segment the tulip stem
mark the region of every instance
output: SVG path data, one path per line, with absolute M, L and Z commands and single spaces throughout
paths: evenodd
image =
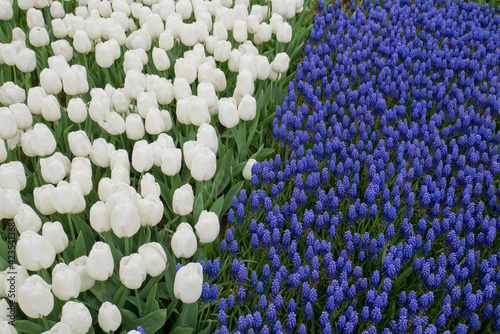
M 125 254 L 126 256 L 130 255 L 130 249 L 129 238 L 127 237 L 126 236 L 124 241 L 125 243 Z
M 139 314 L 137 315 L 141 316 L 142 315 L 141 304 L 140 306 L 141 299 L 140 301 L 139 293 L 138 289 L 135 289 L 135 293 L 137 301 L 138 312 Z
M 45 329 L 50 330 L 50 326 L 49 324 L 46 316 L 42 316 L 41 319 L 42 317 L 42 321 L 44 325 Z

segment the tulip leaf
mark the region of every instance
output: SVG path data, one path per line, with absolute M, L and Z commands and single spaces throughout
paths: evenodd
M 148 314 L 152 312 L 154 303 L 156 300 L 157 285 L 155 284 L 149 293 L 149 294 L 147 298 L 146 305 L 144 310 L 144 314 Z M 152 280 L 150 281 L 154 281 L 156 280 Z
M 215 213 L 219 216 L 221 213 L 224 202 L 224 195 L 223 195 L 217 199 L 212 206 L 211 205 L 210 211 Z
M 136 314 L 131 311 L 118 306 L 118 307 L 120 310 L 122 317 L 122 322 L 125 323 L 129 322 L 133 320 L 137 319 L 137 318 Z
M 195 204 L 194 202 L 193 216 L 194 222 L 195 224 L 198 220 L 198 218 L 203 210 L 204 206 L 203 197 L 201 191 L 200 193 L 196 195 Z
M 141 318 L 136 319 L 129 322 L 123 325 L 122 329 L 127 332 L 131 330 L 135 330 L 139 325 L 144 329 L 146 333 L 154 333 L 163 327 L 165 323 L 167 318 L 165 309 L 160 310 L 156 310 Z
M 150 228 L 146 227 L 140 229 L 137 247 L 139 247 L 150 242 L 151 238 L 151 232 Z
M 122 309 L 125 304 L 126 301 L 129 294 L 129 290 L 125 285 L 121 285 L 114 297 L 113 300 L 113 304 L 118 305 L 116 306 L 120 309 Z
M 175 269 L 177 261 L 176 260 L 171 254 L 169 250 L 170 249 L 165 249 L 165 252 L 167 256 L 167 267 L 165 271 L 165 278 L 167 290 L 170 297 L 173 301 L 175 298 L 175 296 L 173 292 L 173 288 L 175 277 Z
M 177 319 L 175 324 L 174 325 L 174 329 L 177 325 L 177 327 L 182 327 L 187 326 L 192 328 L 196 328 L 197 325 L 198 315 L 199 302 L 197 300 L 196 302 L 188 304 L 184 303 L 182 306 L 182 311 L 180 315 Z
M 169 332 L 172 334 L 190 334 L 194 332 L 193 328 L 187 327 L 177 327 L 171 331 Z
M 198 333 L 199 334 L 207 334 L 212 333 L 213 322 L 210 318 L 209 320 L 209 324 L 205 329 Z
M 15 328 L 18 332 L 28 334 L 39 334 L 45 331 L 44 327 L 38 324 L 31 321 L 25 320 L 17 320 L 13 323 L 15 324 Z
M 236 184 L 227 192 L 227 196 L 225 197 L 224 204 L 222 210 L 222 214 L 226 212 L 229 208 L 232 202 L 233 198 L 233 197 L 237 195 L 241 189 L 243 185 L 244 181 L 241 181 Z
M 87 251 L 86 250 L 85 240 L 84 239 L 83 234 L 79 234 L 77 239 L 75 243 L 75 246 L 74 257 L 77 258 L 81 256 L 86 255 Z

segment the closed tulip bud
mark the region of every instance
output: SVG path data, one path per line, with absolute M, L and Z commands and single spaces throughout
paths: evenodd
M 145 197 L 150 194 L 157 195 L 155 196 L 160 196 L 161 194 L 161 190 L 159 185 L 155 180 L 154 176 L 149 173 L 145 173 L 147 174 L 144 174 L 140 182 L 141 188 L 141 197 Z
M 278 29 L 280 25 L 284 22 L 283 18 L 280 14 L 276 13 L 273 13 L 271 18 L 270 19 L 270 24 L 272 28 L 272 32 L 273 34 L 277 34 Z
M 176 91 L 176 81 L 181 82 L 185 86 L 185 82 L 177 79 L 181 78 L 186 80 L 188 85 L 185 87 L 189 87 L 189 85 L 194 82 L 197 76 L 197 68 L 196 64 L 192 61 L 184 58 L 180 58 L 176 60 L 174 67 L 174 71 L 176 78 L 174 81 L 174 94 Z M 183 95 L 178 98 L 186 97 L 191 95 L 190 89 L 188 95 Z
M 67 35 L 67 28 L 64 22 L 61 18 L 56 18 L 51 21 L 52 30 L 54 37 L 55 37 L 59 39 L 65 38 Z M 54 42 L 50 44 L 53 47 L 52 45 Z
M 104 122 L 109 116 L 111 112 L 111 100 L 107 94 L 103 89 L 97 88 L 93 88 L 91 92 L 92 98 L 89 107 L 89 117 L 96 122 Z
M 68 116 L 71 121 L 75 123 L 81 123 L 85 121 L 87 117 L 88 112 L 87 111 L 87 107 L 84 101 L 80 98 L 74 98 L 69 101 L 69 102 L 67 106 L 67 110 Z
M 163 122 L 165 126 L 165 131 L 169 131 L 172 129 L 173 125 L 172 119 L 169 111 L 167 110 L 161 110 L 161 114 L 163 119 Z
M 177 214 L 183 216 L 188 214 L 192 212 L 193 208 L 194 200 L 194 196 L 192 188 L 190 184 L 186 184 L 181 187 L 175 190 L 173 196 L 172 203 L 173 211 Z
M 174 295 L 184 303 L 188 303 L 187 304 L 196 302 L 201 296 L 203 281 L 203 269 L 200 263 L 190 263 L 185 266 L 181 267 L 177 272 L 175 276 L 174 285 Z
M 9 189 L 14 189 L 18 191 L 23 190 L 26 185 L 26 177 L 23 164 L 18 161 L 13 161 L 8 163 L 0 165 L 0 188 Z
M 30 146 L 30 151 L 34 154 L 30 156 L 42 156 L 51 155 L 54 151 L 56 147 L 56 142 L 54 136 L 50 130 L 45 124 L 41 123 L 37 123 L 32 130 L 25 132 L 21 140 L 23 147 L 24 152 L 24 147 L 23 138 L 27 133 L 30 138 L 30 140 L 25 144 Z
M 92 324 L 92 318 L 90 313 L 86 306 L 82 303 L 67 301 L 62 308 L 61 322 L 65 323 L 70 328 L 71 334 L 86 334 L 89 330 Z
M 218 101 L 219 119 L 220 123 L 227 128 L 231 128 L 235 126 L 239 123 L 239 118 L 235 99 L 229 98 L 223 98 Z
M 26 279 L 22 286 L 19 288 L 18 295 L 19 308 L 30 318 L 38 318 L 50 314 L 54 306 L 54 298 L 51 292 L 51 288 L 39 275 L 32 275 Z
M 155 66 L 158 71 L 164 71 L 170 68 L 170 61 L 167 54 L 165 50 L 158 48 L 155 47 L 152 54 L 153 62 Z
M 163 216 L 163 205 L 158 196 L 153 194 L 149 194 L 144 198 L 139 200 L 138 205 L 138 210 L 140 218 L 141 224 L 143 226 L 156 226 L 161 220 Z
M 142 140 L 136 142 L 133 149 L 132 156 L 132 165 L 136 171 L 141 173 L 150 170 L 154 163 L 154 158 L 151 146 L 150 146 L 146 140 Z
M 68 140 L 71 151 L 75 156 L 82 157 L 89 155 L 92 146 L 90 141 L 85 131 L 79 130 L 80 131 L 75 131 L 68 133 Z
M 171 240 L 171 247 L 174 254 L 177 258 L 182 258 L 180 257 L 188 258 L 194 255 L 197 249 L 197 242 L 196 237 L 190 224 L 188 223 L 181 223 L 177 228 Z
M 47 222 L 43 224 L 42 231 L 42 236 L 48 240 L 52 245 L 56 253 L 57 254 L 62 252 L 68 245 L 68 238 L 60 222 Z
M 75 157 L 72 162 L 70 177 L 70 182 L 78 184 L 83 194 L 84 195 L 88 195 L 92 189 L 92 174 L 91 163 L 88 158 L 80 157 Z
M 106 168 L 110 166 L 110 161 L 113 154 L 115 150 L 113 144 L 108 143 L 102 138 L 96 138 L 93 142 L 89 155 L 90 159 L 91 159 L 92 163 L 99 167 Z
M 231 44 L 229 41 L 223 40 L 219 40 L 216 44 L 214 52 L 214 59 L 220 62 L 224 62 L 228 60 L 231 53 Z
M 31 44 L 35 47 L 42 47 L 48 45 L 50 40 L 49 37 L 47 30 L 43 27 L 38 27 L 38 26 L 31 29 L 29 35 L 29 40 Z
M 217 69 L 214 70 L 214 79 L 212 83 L 213 83 L 214 87 L 217 92 L 221 92 L 225 90 L 227 86 L 227 83 L 225 75 L 223 71 L 217 68 Z
M 89 215 L 90 225 L 96 232 L 100 233 L 109 231 L 111 229 L 110 220 L 110 214 L 106 206 L 103 201 L 98 201 L 92 205 Z
M 142 116 L 140 117 L 146 118 L 146 117 L 148 113 L 151 109 L 158 109 L 158 104 L 157 102 L 155 93 L 151 91 L 147 92 L 140 92 L 137 97 L 137 106 L 136 111 Z
M 29 8 L 27 11 L 26 18 L 27 24 L 30 29 L 32 29 L 35 27 L 44 27 L 45 23 L 43 15 L 41 11 L 37 9 L 33 8 Z
M 71 334 L 71 332 L 69 328 L 65 323 L 59 322 L 58 322 L 48 331 L 41 333 L 44 334 Z
M 155 277 L 163 273 L 166 267 L 167 259 L 165 252 L 163 248 L 159 243 L 155 242 L 150 242 L 152 243 L 145 244 L 139 247 L 138 251 L 139 255 L 143 258 L 146 268 L 147 273 L 151 276 Z
M 26 204 L 22 203 L 18 208 L 17 212 L 14 218 L 15 225 L 20 234 L 26 231 L 32 231 L 36 233 L 39 231 L 42 225 L 41 220 L 34 210 L 30 206 Z
M 204 123 L 198 128 L 197 137 L 197 142 L 204 145 L 208 148 L 214 153 L 218 152 L 217 151 L 218 145 L 218 138 L 215 129 L 210 124 L 206 123 Z
M 140 216 L 137 208 L 134 204 L 129 201 L 124 201 L 114 206 L 110 216 L 111 222 L 111 227 L 113 231 L 119 238 L 126 237 L 132 237 L 139 229 L 141 225 L 140 222 Z
M 41 107 L 43 99 L 47 96 L 45 95 L 47 95 L 42 87 L 33 87 L 29 89 L 28 93 L 27 104 L 32 114 L 40 114 L 41 112 Z M 0 122 L 1 125 L 3 123 L 1 122 Z
M 44 158 L 40 159 L 40 164 L 42 176 L 46 182 L 56 184 L 67 176 L 69 175 L 71 164 L 68 158 L 59 152 L 57 152 L 49 158 Z
M 90 276 L 89 275 L 86 270 L 88 257 L 86 256 L 82 256 L 78 258 L 69 263 L 69 267 L 75 271 L 80 277 L 81 282 L 80 291 L 81 292 L 87 291 L 89 289 L 93 287 L 95 283 L 95 279 L 94 279 Z
M 254 84 L 253 77 L 251 72 L 245 69 L 245 70 L 240 71 L 240 72 L 237 77 L 237 81 L 235 91 L 242 96 L 246 94 L 253 94 L 254 90 Z
M 202 82 L 198 84 L 197 91 L 197 96 L 202 99 L 206 102 L 208 109 L 213 108 L 217 105 L 218 99 L 213 84 L 208 82 Z
M 228 60 L 228 67 L 231 72 L 239 72 L 239 65 L 242 54 L 241 53 L 238 49 L 233 49 L 231 52 L 231 53 Z
M 18 130 L 24 130 L 32 126 L 32 124 L 33 120 L 32 115 L 27 105 L 23 103 L 17 103 L 9 105 L 9 108 L 14 116 Z
M 44 237 L 32 231 L 29 230 L 22 233 L 19 238 L 16 245 L 16 254 L 20 264 L 27 269 L 31 271 L 37 271 L 43 268 L 49 268 L 54 261 L 56 253 L 52 244 Z
M 277 35 L 277 40 L 281 43 L 288 43 L 291 41 L 292 37 L 292 29 L 291 25 L 287 22 L 284 22 L 278 26 L 276 37 Z
M 126 130 L 126 125 L 125 121 L 121 115 L 114 111 L 111 111 L 109 115 L 106 117 L 106 121 L 101 121 L 97 123 L 107 132 L 112 135 L 116 136 L 121 134 L 125 132 Z
M 248 32 L 251 34 L 256 34 L 259 28 L 261 21 L 260 21 L 258 16 L 254 14 L 250 14 L 246 19 Z
M 180 149 L 174 148 L 166 148 L 163 152 L 161 163 L 161 168 L 162 172 L 166 175 L 173 176 L 179 173 L 182 163 L 182 153 Z
M 144 74 L 138 71 L 134 70 L 131 70 L 126 73 L 124 88 L 130 98 L 137 98 L 138 94 L 144 91 L 145 89 L 145 78 Z
M 33 8 L 35 0 L 19 0 L 18 3 L 19 8 L 25 11 L 27 11 L 32 8 Z
M 82 54 L 86 54 L 90 52 L 92 48 L 92 45 L 87 33 L 85 30 L 78 30 L 74 33 L 73 42 L 73 46 L 76 51 Z
M 190 170 L 193 178 L 198 181 L 205 181 L 210 179 L 214 176 L 216 169 L 216 158 L 215 153 L 208 148 L 202 145 L 202 149 L 198 150 L 194 156 L 192 162 Z
M 78 185 L 73 186 L 69 183 L 65 181 L 60 181 L 57 186 L 52 192 L 53 202 L 54 207 L 56 211 L 62 214 L 71 213 L 75 213 L 80 203 L 80 197 L 83 198 L 83 194 L 80 189 Z
M 253 81 L 256 81 L 258 72 L 256 60 L 257 57 L 252 53 L 245 53 L 241 56 L 239 66 L 239 72 L 242 73 L 245 71 L 247 71 L 251 73 Z
M 30 49 L 26 48 L 23 48 L 18 54 L 16 60 L 16 66 L 21 72 L 28 73 L 33 72 L 36 67 L 36 55 L 34 51 Z
M 77 272 L 67 265 L 63 263 L 58 263 L 54 268 L 52 272 L 52 291 L 55 296 L 59 299 L 65 301 L 69 300 L 71 298 L 77 298 L 80 292 L 81 284 L 81 279 Z
M 63 7 L 61 3 L 59 2 L 53 2 L 50 7 L 50 12 L 53 18 L 62 18 L 65 16 L 65 12 Z
M 220 229 L 219 219 L 216 213 L 203 210 L 200 215 L 198 221 L 195 226 L 196 232 L 201 243 L 210 243 L 214 241 L 217 237 L 219 233 Z
M 271 64 L 271 68 L 274 72 L 279 73 L 283 73 L 287 71 L 288 69 L 290 60 L 288 55 L 285 51 L 281 53 L 277 54 L 274 60 Z
M 41 111 L 42 115 L 45 120 L 54 122 L 55 121 L 59 120 L 61 117 L 60 105 L 57 99 L 54 95 L 48 95 L 42 100 Z
M 0 208 L 0 219 L 13 219 L 15 216 L 20 205 L 22 204 L 22 200 L 19 191 L 15 189 L 0 189 L 0 200 L 2 204 Z
M 98 321 L 99 325 L 103 331 L 107 333 L 112 331 L 116 331 L 121 324 L 122 318 L 120 311 L 117 306 L 109 302 L 104 302 L 101 306 L 98 313 Z
M 166 30 L 160 34 L 158 44 L 159 42 L 159 47 L 165 50 L 166 51 L 168 51 L 172 49 L 174 45 L 174 38 L 169 30 Z
M 112 275 L 114 267 L 114 263 L 111 251 L 109 245 L 105 243 L 101 242 L 95 242 L 89 254 L 86 265 L 86 270 L 89 276 L 98 281 L 106 281 Z
M 67 95 L 76 95 L 83 94 L 87 93 L 89 88 L 88 84 L 86 71 L 85 67 L 78 65 L 72 65 L 70 69 L 64 73 L 62 80 L 63 84 L 63 89 Z
M 130 99 L 126 92 L 123 88 L 119 88 L 114 91 L 112 97 L 112 105 L 118 113 L 124 113 L 128 111 L 130 107 Z
M 258 55 L 260 56 L 256 56 L 255 63 L 256 61 L 257 77 L 260 80 L 265 80 L 269 77 L 269 73 L 270 67 L 267 57 Z
M 98 65 L 102 68 L 108 68 L 112 66 L 114 62 L 114 58 L 110 48 L 109 44 L 105 42 L 106 43 L 100 43 L 96 45 L 95 50 L 96 61 Z
M 243 177 L 247 180 L 251 180 L 252 177 L 251 170 L 253 166 L 257 161 L 254 159 L 249 159 L 245 165 L 245 166 L 243 170 Z
M 139 140 L 144 137 L 145 131 L 144 124 L 141 116 L 137 114 L 129 114 L 126 119 L 126 130 L 127 138 L 133 140 Z
M 198 36 L 196 24 L 190 23 L 191 24 L 182 23 L 181 26 L 182 33 L 180 35 L 180 40 L 183 45 L 190 47 L 194 46 L 198 41 Z
M 240 102 L 238 106 L 238 114 L 240 118 L 241 119 L 245 121 L 253 120 L 255 118 L 256 114 L 256 99 L 252 96 L 248 94 L 245 94 Z
M 48 62 L 50 69 L 55 72 L 60 80 L 62 80 L 64 73 L 70 69 L 68 62 L 72 58 L 72 50 L 70 46 L 70 50 L 58 50 L 62 52 L 57 53 L 58 48 L 54 49 L 55 56 L 49 57 Z M 58 46 L 65 47 L 64 43 Z M 64 42 L 68 43 L 65 40 Z M 70 52 L 70 54 L 66 53 Z M 69 56 L 69 60 L 68 59 Z
M 271 38 L 272 34 L 272 27 L 271 25 L 264 22 L 262 22 L 259 27 L 256 34 L 254 36 L 254 43 L 257 45 L 268 42 Z
M 189 97 L 192 96 L 192 92 L 190 86 L 188 82 L 185 78 L 180 77 L 176 77 L 173 84 L 174 92 L 175 99 L 178 101 Z
M 13 137 L 17 134 L 17 124 L 14 115 L 10 109 L 6 107 L 2 107 L 1 109 L 0 107 L 0 138 L 4 140 L 6 140 Z
M 7 313 L 5 316 L 5 320 L 0 320 L 0 332 L 4 334 L 17 334 L 17 332 L 14 326 L 10 324 L 7 320 L 11 320 L 8 318 L 7 317 Z M 3 305 L 4 303 L 0 303 L 1 304 L 0 307 L 7 309 L 9 307 L 7 303 L 5 302 L 5 305 Z M 1 4 L 0 6 L 1 8 Z
M 145 128 L 146 132 L 150 134 L 160 134 L 160 133 L 165 131 L 165 123 L 163 117 L 163 116 L 160 110 L 156 108 L 154 108 L 149 110 L 148 114 L 146 115 Z
M 23 103 L 26 99 L 25 90 L 20 87 L 12 82 L 9 81 L 4 83 L 0 88 L 0 101 L 3 105 L 8 106 L 15 103 Z
M 247 23 L 246 21 L 241 19 L 237 19 L 236 21 L 235 19 L 233 34 L 234 39 L 238 42 L 243 42 L 247 40 L 248 36 L 248 32 Z
M 134 53 L 129 50 L 125 52 L 123 66 L 125 74 L 126 73 L 130 72 L 128 71 L 133 71 L 142 72 L 143 66 L 144 66 L 141 59 L 140 59 L 138 55 Z
M 120 165 L 126 169 L 126 170 L 130 170 L 129 156 L 127 151 L 123 149 L 118 149 L 120 150 L 115 150 L 111 156 L 109 157 L 111 158 L 110 163 L 111 169 L 113 169 Z
M 50 215 L 56 212 L 56 211 L 52 202 L 52 194 L 55 187 L 51 184 L 47 184 L 49 185 L 44 185 L 40 187 L 35 188 L 33 194 L 35 205 L 38 211 L 44 215 Z
M 188 98 L 189 103 L 188 106 L 188 111 L 187 109 L 189 123 L 191 123 L 197 126 L 201 126 L 202 124 L 210 122 L 210 115 L 207 104 L 206 104 L 205 100 L 197 96 L 192 96 Z
M 163 154 L 165 153 L 165 150 L 170 148 L 174 149 L 176 148 L 174 143 L 172 137 L 166 134 L 167 133 L 163 133 L 159 135 L 157 140 L 151 144 L 155 160 L 155 164 L 159 167 L 161 167 Z
M 135 253 L 129 256 L 125 256 L 120 260 L 120 264 L 119 273 L 120 279 L 125 286 L 130 289 L 136 289 L 140 288 L 145 279 L 147 274 L 146 270 L 146 266 L 142 257 L 139 254 Z
M 40 84 L 47 94 L 57 95 L 62 89 L 62 84 L 56 72 L 52 70 L 49 68 L 44 68 L 40 74 Z
M 161 78 L 156 86 L 153 91 L 155 92 L 157 99 L 158 103 L 165 105 L 169 104 L 173 101 L 174 97 L 174 90 L 171 81 L 164 78 Z

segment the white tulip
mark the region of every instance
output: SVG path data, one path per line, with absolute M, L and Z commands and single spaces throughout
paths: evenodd
M 176 298 L 180 299 L 183 303 L 192 303 L 197 301 L 201 296 L 203 281 L 203 269 L 200 263 L 190 263 L 182 267 L 177 271 L 174 282 L 174 293 Z
M 53 18 L 62 18 L 65 16 L 65 12 L 62 3 L 58 2 L 53 2 L 50 7 L 50 12 Z
M 290 60 L 288 55 L 285 51 L 281 53 L 277 54 L 275 58 L 271 64 L 271 68 L 274 72 L 279 73 L 283 73 L 287 71 L 288 69 Z
M 123 201 L 115 205 L 111 212 L 110 221 L 111 219 L 111 227 L 113 231 L 119 238 L 126 237 L 130 237 L 134 235 L 139 230 L 140 226 L 140 216 L 137 207 L 132 203 L 128 201 Z
M 56 253 L 53 246 L 47 239 L 32 231 L 29 230 L 22 233 L 19 238 L 16 245 L 16 254 L 20 264 L 27 269 L 31 271 L 37 271 L 43 268 L 49 268 L 52 264 L 55 258 Z
M 43 27 L 38 27 L 38 26 L 31 29 L 29 35 L 29 40 L 31 44 L 35 47 L 42 47 L 48 45 L 50 40 L 49 37 L 47 30 Z
M 9 108 L 14 116 L 18 130 L 24 130 L 32 126 L 33 120 L 32 115 L 27 105 L 23 103 L 17 103 L 9 105 Z
M 123 88 L 119 88 L 119 89 L 114 90 L 112 97 L 112 105 L 118 113 L 124 113 L 128 111 L 130 106 L 130 98 L 126 93 L 126 92 Z
M 258 55 L 255 59 L 257 74 L 257 79 L 262 80 L 266 80 L 269 76 L 270 65 L 268 60 L 267 57 Z
M 77 298 L 80 292 L 81 286 L 81 279 L 78 273 L 66 264 L 62 263 L 58 263 L 54 268 L 52 272 L 52 291 L 55 296 L 61 300 L 66 301 L 72 298 Z
M 52 31 L 55 37 L 59 39 L 64 39 L 67 35 L 67 28 L 64 22 L 61 18 L 56 18 L 51 21 Z M 54 42 L 50 44 L 52 45 Z
M 145 198 L 147 195 L 152 194 L 158 196 L 162 195 L 161 194 L 161 190 L 159 185 L 155 180 L 154 176 L 149 173 L 145 173 L 147 174 L 144 174 L 140 182 L 141 192 L 141 196 Z
M 78 30 L 74 33 L 73 42 L 73 46 L 76 51 L 83 54 L 86 54 L 90 52 L 92 48 L 92 45 L 87 33 L 85 30 Z
M 98 65 L 102 68 L 108 68 L 112 66 L 115 60 L 111 51 L 110 45 L 106 42 L 104 43 L 100 43 L 96 45 L 95 50 L 96 61 Z
M 40 84 L 47 94 L 57 95 L 62 89 L 62 82 L 61 82 L 57 73 L 49 68 L 44 68 L 40 74 Z
M 154 163 L 154 158 L 151 146 L 150 147 L 146 140 L 142 140 L 136 142 L 133 149 L 132 156 L 132 165 L 136 171 L 141 173 L 150 170 Z
M 80 98 L 73 98 L 68 102 L 67 109 L 68 116 L 71 121 L 75 123 L 81 123 L 85 121 L 87 117 L 88 112 L 87 111 L 87 107 L 84 101 Z
M 209 109 L 213 108 L 217 105 L 218 99 L 213 84 L 208 82 L 202 82 L 198 84 L 197 91 L 197 96 L 205 101 Z
M 43 99 L 41 107 L 41 113 L 44 119 L 48 121 L 52 121 L 53 122 L 59 120 L 61 117 L 60 105 L 57 99 L 54 95 L 48 95 Z
M 190 184 L 185 184 L 179 188 L 174 191 L 172 202 L 173 211 L 177 214 L 183 216 L 188 214 L 192 212 L 193 208 L 194 200 L 194 194 L 192 188 Z
M 140 218 L 141 224 L 143 226 L 156 226 L 161 220 L 163 216 L 163 211 L 164 207 L 158 196 L 154 194 L 149 194 L 144 198 L 140 199 L 138 203 L 138 210 Z
M 217 151 L 218 145 L 218 138 L 214 127 L 213 127 L 208 123 L 204 123 L 198 128 L 197 137 L 197 142 L 204 145 L 208 148 L 214 153 L 218 152 Z
M 25 173 L 24 166 L 21 161 L 11 161 L 11 162 L 0 165 L 0 188 L 9 189 L 14 189 L 20 191 L 24 189 L 26 185 L 26 177 Z
M 130 170 L 129 156 L 127 151 L 123 149 L 121 149 L 113 151 L 113 153 L 110 157 L 110 165 L 111 169 L 115 169 L 118 165 L 120 165 L 125 168 L 125 169 Z
M 102 138 L 96 138 L 93 142 L 89 155 L 90 159 L 91 159 L 92 163 L 99 167 L 106 168 L 110 166 L 111 157 L 115 151 L 113 144 L 108 143 Z
M 190 224 L 188 223 L 180 223 L 171 239 L 171 247 L 174 254 L 177 258 L 182 258 L 180 257 L 188 258 L 194 255 L 197 249 L 197 242 L 196 237 Z
M 164 49 L 154 47 L 152 55 L 153 61 L 153 62 L 155 66 L 158 71 L 164 71 L 170 68 L 170 61 L 166 52 Z
M 220 123 L 227 128 L 235 127 L 239 122 L 239 118 L 238 114 L 235 100 L 231 98 L 223 98 L 218 101 L 219 119 Z
M 255 159 L 251 158 L 252 159 L 249 159 L 245 165 L 245 166 L 242 173 L 243 173 L 243 177 L 247 180 L 251 180 L 252 177 L 251 170 L 253 166 L 257 161 Z
M 27 24 L 30 29 L 32 29 L 35 27 L 44 27 L 45 23 L 43 15 L 41 11 L 33 8 L 29 8 L 26 14 L 26 18 Z
M 248 32 L 247 23 L 246 21 L 241 19 L 237 19 L 234 24 L 233 35 L 234 39 L 238 42 L 244 42 L 248 37 Z
M 22 202 L 21 196 L 19 191 L 15 189 L 4 189 L 0 188 L 0 199 L 2 204 L 0 207 L 0 219 L 13 219 L 15 216 Z
M 71 164 L 68 158 L 59 152 L 55 152 L 51 157 L 45 158 L 40 159 L 40 164 L 42 176 L 46 182 L 56 184 L 64 178 L 69 175 Z
M 95 280 L 102 281 L 106 281 L 112 275 L 114 267 L 114 263 L 112 255 L 111 250 L 108 244 L 101 242 L 95 242 L 89 254 L 86 265 L 86 270 L 87 274 Z
M 142 116 L 140 117 L 146 118 L 146 116 L 151 109 L 158 109 L 158 104 L 157 102 L 155 93 L 151 91 L 147 92 L 140 92 L 137 97 L 137 106 L 136 111 Z
M 92 145 L 85 131 L 81 130 L 68 133 L 68 141 L 71 151 L 75 156 L 82 157 L 89 155 Z
M 90 328 L 92 324 L 92 318 L 90 313 L 86 306 L 82 303 L 67 301 L 62 308 L 61 322 L 65 323 L 70 328 L 71 334 L 86 334 Z
M 12 112 L 9 108 L 5 107 L 0 107 L 0 138 L 4 140 L 6 140 L 13 137 L 17 134 L 17 125 L 14 114 Z
M 82 211 L 85 207 L 85 202 L 81 188 L 77 184 L 71 183 L 71 184 L 65 181 L 60 181 L 57 186 L 52 192 L 52 199 L 54 207 L 56 211 L 63 214 L 68 213 L 78 213 Z M 82 200 L 83 202 L 83 209 L 82 206 Z
M 163 154 L 161 157 L 161 168 L 162 172 L 166 175 L 172 176 L 178 174 L 181 168 L 182 162 L 182 153 L 180 149 L 174 148 L 168 148 L 163 150 Z
M 106 206 L 103 201 L 98 201 L 92 205 L 89 215 L 90 225 L 96 232 L 100 233 L 109 231 L 111 229 L 110 220 L 110 214 Z
M 56 253 L 57 254 L 62 252 L 68 245 L 68 237 L 65 232 L 60 222 L 56 221 L 52 223 L 48 222 L 44 223 L 42 227 L 42 236 L 48 240 L 52 245 Z
M 37 233 L 40 229 L 42 225 L 41 219 L 36 213 L 29 205 L 22 203 L 19 207 L 15 216 L 14 220 L 16 227 L 20 234 L 24 232 L 29 230 Z
M 97 123 L 106 131 L 110 134 L 116 136 L 121 134 L 125 132 L 126 130 L 126 125 L 125 121 L 121 115 L 114 111 L 111 111 L 109 115 L 106 117 L 106 121 L 101 121 Z
M 220 231 L 220 226 L 219 219 L 216 213 L 203 210 L 200 215 L 198 221 L 195 226 L 196 233 L 201 243 L 210 243 L 214 241 L 217 237 Z
M 101 306 L 98 313 L 98 321 L 99 325 L 103 331 L 107 333 L 111 331 L 116 331 L 120 325 L 122 321 L 122 317 L 120 311 L 117 306 L 109 302 L 104 302 Z
M 144 91 L 145 89 L 145 78 L 144 74 L 138 71 L 134 70 L 131 70 L 126 73 L 124 88 L 130 98 L 137 98 L 138 94 Z
M 214 53 L 214 59 L 220 62 L 224 62 L 228 60 L 231 53 L 231 43 L 228 41 L 224 40 L 220 40 L 216 43 Z
M 181 77 L 176 77 L 174 80 L 173 89 L 174 87 L 174 94 L 175 98 L 177 101 L 192 96 L 192 92 L 189 83 L 185 78 Z
M 129 256 L 125 256 L 120 260 L 120 264 L 119 273 L 120 279 L 125 286 L 130 289 L 139 289 L 144 281 L 147 275 L 146 266 L 142 257 L 138 253 L 134 253 Z
M 42 87 L 33 87 L 28 90 L 28 93 L 27 104 L 32 114 L 40 114 L 41 112 L 41 107 L 43 99 L 47 96 L 47 95 Z
M 30 318 L 38 318 L 42 316 L 48 316 L 53 309 L 54 305 L 54 298 L 51 292 L 51 288 L 39 275 L 32 275 L 26 279 L 19 289 L 18 296 L 19 305 L 22 311 Z
M 42 334 L 71 334 L 71 332 L 69 328 L 65 323 L 59 322 L 58 322 L 48 331 L 43 332 Z
M 34 51 L 30 49 L 26 48 L 23 48 L 18 54 L 16 60 L 16 66 L 20 71 L 25 73 L 29 73 L 35 70 L 36 66 L 36 55 Z
M 75 271 L 80 277 L 81 282 L 80 291 L 81 292 L 87 291 L 89 289 L 93 287 L 95 283 L 95 279 L 88 275 L 87 270 L 86 271 L 88 257 L 86 256 L 82 256 L 78 258 L 69 263 L 69 267 Z
M 277 40 L 281 43 L 288 43 L 291 41 L 292 37 L 292 29 L 291 25 L 287 22 L 284 22 L 278 26 L 276 37 L 277 35 Z
M 12 82 L 9 81 L 4 83 L 0 88 L 0 101 L 3 105 L 8 106 L 15 103 L 23 103 L 26 99 L 25 90 L 20 87 Z
M 34 189 L 33 194 L 35 205 L 38 211 L 44 215 L 50 215 L 56 212 L 56 211 L 52 202 L 52 195 L 55 188 L 52 184 L 48 184 Z
M 145 133 L 145 130 L 143 121 L 141 116 L 137 114 L 129 114 L 126 119 L 126 130 L 127 138 L 133 140 L 139 140 L 143 138 Z
M 83 94 L 87 93 L 89 88 L 88 84 L 86 70 L 84 66 L 78 65 L 72 65 L 70 69 L 64 73 L 62 80 L 63 84 L 63 88 L 66 94 L 70 95 L 74 95 Z
M 92 189 L 93 184 L 92 183 L 92 174 L 91 163 L 88 158 L 80 157 L 75 157 L 72 162 L 71 170 L 70 175 L 70 182 L 78 184 L 83 194 L 84 195 L 88 195 Z
M 4 140 L 0 138 L 0 163 L 3 163 L 7 158 L 7 151 L 6 146 Z
M 160 34 L 158 43 L 160 48 L 165 49 L 163 50 L 168 51 L 172 49 L 174 45 L 174 38 L 171 33 L 170 30 L 166 30 Z

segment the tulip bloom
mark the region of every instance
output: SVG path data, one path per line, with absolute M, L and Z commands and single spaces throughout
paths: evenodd
M 185 266 L 181 267 L 178 271 L 175 277 L 174 284 L 174 291 L 175 297 L 179 299 L 184 303 L 193 303 L 197 301 L 201 296 L 203 281 L 203 269 L 200 263 L 190 263 Z

